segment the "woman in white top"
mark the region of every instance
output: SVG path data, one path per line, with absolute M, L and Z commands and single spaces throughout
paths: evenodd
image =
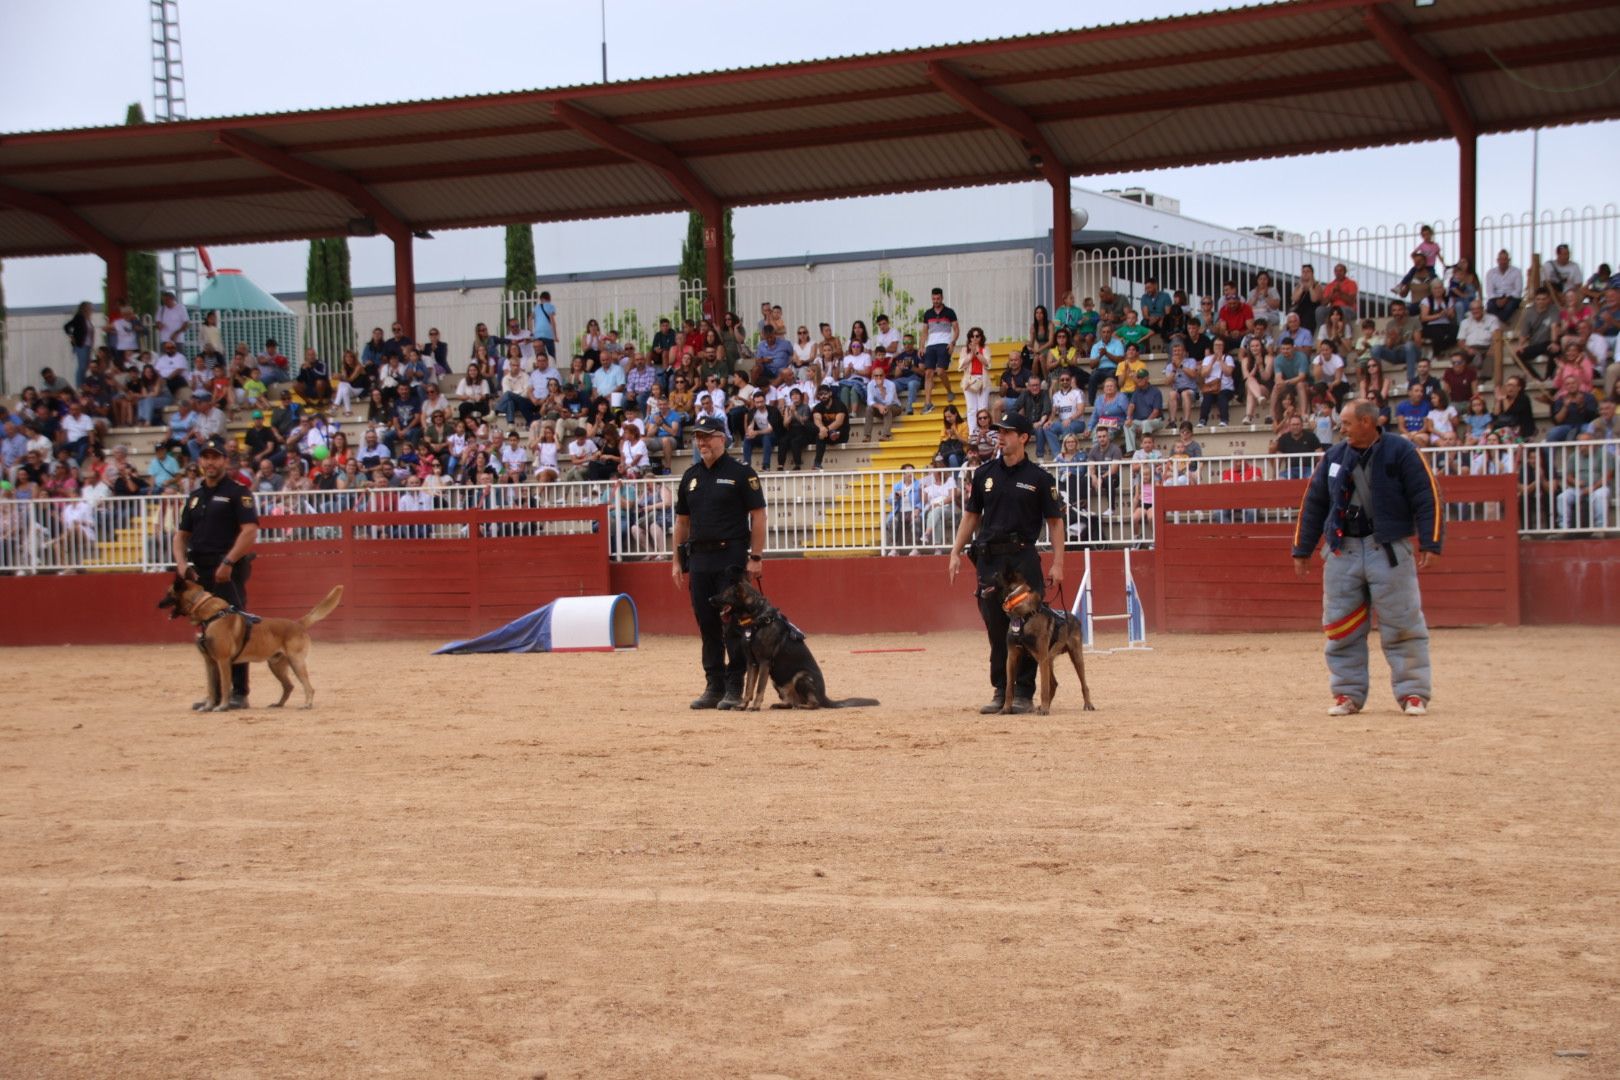
M 1458 415 L 1444 389 L 1436 388 L 1429 392 L 1430 410 L 1426 417 L 1423 430 L 1428 437 L 1428 446 L 1453 446 L 1458 444 L 1456 433 Z
M 218 311 L 211 311 L 206 314 L 202 327 L 199 332 L 200 347 L 203 352 L 223 356 L 222 333 L 219 324 Z
M 805 370 L 809 368 L 815 361 L 819 353 L 817 343 L 812 340 L 808 328 L 800 325 L 797 330 L 796 339 L 792 345 L 793 357 L 792 363 L 794 368 L 796 377 L 803 378 Z
M 1220 416 L 1219 427 L 1228 427 L 1230 402 L 1234 391 L 1234 366 L 1232 358 L 1226 353 L 1224 340 L 1218 336 L 1213 339 L 1210 350 L 1200 362 L 1200 424 L 1207 427 L 1212 409 L 1218 407 Z
M 1326 384 L 1334 399 L 1336 408 L 1341 407 L 1351 388 L 1345 376 L 1345 360 L 1334 351 L 1333 343 L 1325 339 L 1317 342 L 1317 354 L 1312 361 L 1312 370 L 1313 380 L 1318 383 Z
M 489 410 L 490 386 L 476 363 L 468 366 L 465 376 L 458 383 L 455 394 L 459 400 L 458 411 L 461 418 L 466 419 L 473 416 L 483 417 Z
M 554 426 L 547 424 L 541 428 L 538 440 L 532 447 L 534 454 L 535 465 L 532 478 L 536 483 L 548 483 L 556 481 L 560 475 L 557 438 Z
M 1280 295 L 1273 285 L 1269 273 L 1262 271 L 1257 274 L 1254 287 L 1248 294 L 1247 301 L 1257 319 L 1263 319 L 1274 328 L 1281 323 L 1281 302 Z
M 637 424 L 632 422 L 624 425 L 621 432 L 619 473 L 626 478 L 635 479 L 650 471 L 650 454 L 646 443 Z
M 980 414 L 988 410 L 991 388 L 989 376 L 991 359 L 983 330 L 978 327 L 971 327 L 960 353 L 957 366 L 962 375 L 962 382 L 968 408 L 965 414 L 969 421 L 970 438 L 977 435 Z

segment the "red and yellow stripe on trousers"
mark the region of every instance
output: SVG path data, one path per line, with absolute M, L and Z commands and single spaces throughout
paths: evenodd
M 1337 622 L 1324 625 L 1323 630 L 1329 640 L 1340 640 L 1354 633 L 1367 619 L 1369 612 L 1369 607 L 1365 602 Z

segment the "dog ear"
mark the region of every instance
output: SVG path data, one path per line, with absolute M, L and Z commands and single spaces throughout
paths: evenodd
M 740 583 L 746 580 L 746 568 L 741 566 L 731 566 L 726 569 L 724 580 L 729 584 L 733 584 Z

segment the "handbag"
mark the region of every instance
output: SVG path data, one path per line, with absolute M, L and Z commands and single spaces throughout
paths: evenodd
M 963 379 L 963 387 L 965 393 L 980 393 L 986 389 L 987 383 L 985 374 L 966 374 Z

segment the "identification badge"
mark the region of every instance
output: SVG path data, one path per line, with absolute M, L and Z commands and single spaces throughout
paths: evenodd
M 1341 465 L 1338 463 L 1330 463 L 1328 477 L 1337 477 L 1341 471 Z

